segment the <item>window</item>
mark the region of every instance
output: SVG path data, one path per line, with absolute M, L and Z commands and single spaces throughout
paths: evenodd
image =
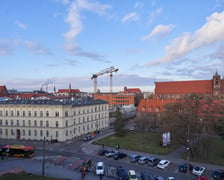
M 41 129 L 40 131 L 40 135 L 42 138 L 43 134 L 43 131 Z
M 0 135 L 2 135 L 2 129 L 0 129 Z
M 8 116 L 8 111 L 6 109 L 5 116 Z
M 49 131 L 47 129 L 46 133 L 46 137 L 49 137 Z
M 34 111 L 34 115 L 36 118 L 37 114 L 37 111 Z
M 23 116 L 25 116 L 25 111 L 23 111 Z
M 21 115 L 20 114 L 18 110 L 17 112 L 17 116 Z
M 76 124 L 76 120 L 74 118 L 74 126 Z
M 75 112 L 74 110 L 73 115 L 76 115 L 76 111 Z
M 55 117 L 59 117 L 59 112 L 55 112 Z
M 23 120 L 23 126 L 25 126 L 25 120 Z
M 28 121 L 28 126 L 31 126 L 31 120 Z
M 11 116 L 14 116 L 14 111 L 11 111 Z
M 49 127 L 49 121 L 46 121 L 46 127 Z
M 60 126 L 59 125 L 57 120 L 56 123 L 56 127 Z
M 76 128 L 74 128 L 74 130 L 73 131 L 75 135 L 76 133 Z
M 19 124 L 19 120 L 17 120 L 17 126 L 21 125 Z
M 2 111 L 0 111 L 0 116 L 2 116 Z
M 5 120 L 5 125 L 8 126 L 8 120 Z
M 43 127 L 43 121 L 40 121 L 40 127 Z
M 14 132 L 12 128 L 11 131 L 11 135 L 14 136 Z
M 25 130 L 22 131 L 22 136 L 25 136 Z
M 11 126 L 15 125 L 13 124 L 13 120 L 11 120 Z
M 37 121 L 35 119 L 34 124 L 35 128 L 37 125 Z
M 46 117 L 49 117 L 49 113 L 50 112 L 46 111 Z
M 5 129 L 5 135 L 8 136 L 8 129 Z
M 37 136 L 37 130 L 34 130 L 34 136 Z
M 28 112 L 29 118 L 31 115 L 31 111 Z
M 68 121 L 66 119 L 66 127 L 68 127 Z
M 31 136 L 31 130 L 28 131 L 28 136 Z
M 2 120 L 0 120 L 0 126 L 2 126 Z
M 59 136 L 59 134 L 57 130 L 56 132 L 56 138 L 60 137 Z
M 68 130 L 66 130 L 66 136 L 68 136 Z
M 43 111 L 40 111 L 40 116 L 43 117 Z
M 65 111 L 65 117 L 68 117 L 68 111 Z

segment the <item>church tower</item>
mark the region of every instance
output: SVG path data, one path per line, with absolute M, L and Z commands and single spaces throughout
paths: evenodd
M 213 79 L 212 81 L 213 85 L 212 83 L 213 91 L 213 96 L 217 96 L 221 95 L 222 86 L 221 79 L 220 75 L 217 73 L 217 70 L 214 76 L 213 74 Z

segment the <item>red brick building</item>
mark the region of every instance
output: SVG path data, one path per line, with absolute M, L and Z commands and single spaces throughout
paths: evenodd
M 137 109 L 140 112 L 160 112 L 162 111 L 165 104 L 174 102 L 176 99 L 180 99 L 187 95 L 188 94 L 200 94 L 204 96 L 208 96 L 218 100 L 224 101 L 224 81 L 218 73 L 216 72 L 213 76 L 211 80 L 204 80 L 184 81 L 162 82 L 156 82 L 155 85 L 155 90 L 154 99 L 146 99 L 148 100 L 143 99 L 141 100 L 139 105 Z
M 0 86 L 0 97 L 9 97 L 9 93 L 5 85 L 4 86 Z

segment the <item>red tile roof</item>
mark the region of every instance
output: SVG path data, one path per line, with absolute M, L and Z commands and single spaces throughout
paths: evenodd
M 141 90 L 138 88 L 126 88 L 125 91 L 120 92 L 122 93 L 141 93 Z
M 198 80 L 196 81 L 183 81 L 165 82 L 156 82 L 155 85 L 155 94 L 185 94 L 194 93 L 205 94 L 212 93 L 212 80 Z
M 59 88 L 58 93 L 80 93 L 80 90 L 78 89 L 60 89 Z

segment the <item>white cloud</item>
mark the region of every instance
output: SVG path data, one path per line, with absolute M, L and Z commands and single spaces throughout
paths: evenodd
M 220 42 L 224 40 L 224 12 L 219 13 L 215 12 L 210 16 L 206 18 L 207 22 L 199 29 L 197 30 L 193 33 L 184 33 L 182 36 L 178 37 L 171 42 L 171 44 L 166 47 L 166 55 L 158 59 L 151 61 L 144 65 L 145 66 L 150 66 L 166 62 L 172 61 L 185 56 L 188 53 L 190 53 L 195 50 L 204 47 Z
M 149 16 L 147 24 L 150 25 L 152 23 L 156 16 L 157 16 L 162 12 L 162 8 L 160 8 L 156 9 L 156 10 L 151 12 Z
M 20 28 L 25 30 L 26 28 L 27 30 L 27 25 L 26 25 L 19 21 L 16 21 L 15 24 L 16 25 Z
M 122 22 L 131 21 L 135 21 L 139 20 L 139 18 L 136 12 L 132 12 L 127 14 L 121 19 Z
M 48 49 L 41 45 L 41 44 L 30 41 L 24 41 L 23 44 L 26 48 L 30 50 L 36 54 L 46 55 L 50 55 L 52 54 Z
M 167 35 L 175 26 L 171 24 L 167 25 L 164 25 L 160 24 L 158 25 L 147 35 L 142 38 L 142 40 L 146 40 L 153 37 L 159 37 Z

